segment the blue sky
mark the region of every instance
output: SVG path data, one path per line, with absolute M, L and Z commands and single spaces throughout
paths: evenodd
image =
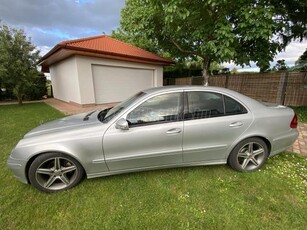
M 41 51 L 42 56 L 58 43 L 62 41 L 67 40 L 103 34 L 111 34 L 112 31 L 119 27 L 120 15 L 120 11 L 125 5 L 125 0 L 10 0 L 0 0 L 0 20 L 9 25 L 23 29 L 31 40 Z M 289 45 L 284 52 L 279 53 L 273 62 L 275 62 L 280 59 L 285 59 L 288 65 L 292 66 L 294 63 L 307 47 L 307 40 L 302 43 L 294 42 Z M 235 66 L 230 63 L 224 63 L 223 65 L 231 69 Z M 251 67 L 256 67 L 253 62 Z

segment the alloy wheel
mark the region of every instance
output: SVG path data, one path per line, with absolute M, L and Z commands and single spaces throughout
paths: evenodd
M 242 170 L 253 170 L 257 168 L 265 161 L 266 157 L 265 151 L 264 147 L 260 144 L 256 142 L 249 142 L 241 147 L 237 155 L 237 159 L 240 166 L 241 166 Z
M 40 186 L 41 186 L 46 189 L 51 190 L 57 190 L 64 189 L 72 184 L 76 180 L 78 172 L 77 167 L 72 161 L 64 157 L 53 157 L 55 158 L 50 158 L 46 160 L 42 163 L 39 166 L 36 170 L 35 174 L 36 180 Z

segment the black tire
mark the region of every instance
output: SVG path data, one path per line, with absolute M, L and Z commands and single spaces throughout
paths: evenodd
M 268 148 L 266 144 L 262 139 L 258 138 L 254 137 L 256 138 L 249 138 L 242 141 L 238 144 L 235 147 L 231 152 L 228 158 L 228 164 L 234 169 L 238 171 L 244 172 L 248 172 L 257 170 L 261 168 L 264 164 L 266 160 L 268 157 Z
M 39 155 L 32 163 L 29 168 L 28 174 L 30 183 L 36 188 L 41 191 L 50 193 L 55 192 L 66 190 L 78 184 L 82 179 L 84 175 L 84 170 L 78 161 L 71 157 L 62 153 L 44 153 L 46 154 Z

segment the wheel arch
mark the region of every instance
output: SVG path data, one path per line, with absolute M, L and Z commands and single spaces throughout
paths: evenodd
M 272 147 L 271 143 L 267 138 L 260 136 L 255 136 L 256 138 L 260 138 L 261 139 L 266 143 L 268 150 L 268 156 L 270 156 L 271 151 Z
M 25 172 L 26 178 L 28 183 L 31 184 L 29 178 L 29 170 L 31 165 L 36 158 L 44 154 L 51 153 L 60 153 L 68 156 L 72 158 L 78 162 L 81 166 L 84 172 L 84 176 L 87 177 L 87 173 L 84 166 L 78 158 L 77 158 L 73 155 L 63 151 L 53 151 L 49 150 L 51 151 L 45 151 L 38 153 L 34 155 L 28 160 L 25 168 Z
M 245 137 L 242 139 L 241 139 L 234 144 L 229 152 L 228 156 L 227 157 L 227 161 L 228 161 L 230 154 L 237 145 L 243 141 L 250 138 L 258 138 L 265 142 L 266 145 L 268 149 L 268 156 L 270 156 L 271 152 L 272 146 L 271 142 L 265 137 L 260 135 L 253 135 L 251 136 Z
M 238 142 L 235 146 L 231 151 L 227 159 L 228 165 L 235 170 L 241 172 L 250 172 L 255 171 L 261 168 L 265 164 L 266 160 L 269 156 L 270 152 L 270 141 L 263 137 L 264 136 L 253 135 Z

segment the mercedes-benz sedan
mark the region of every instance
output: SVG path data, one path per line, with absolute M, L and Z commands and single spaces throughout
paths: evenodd
M 228 164 L 234 169 L 240 171 L 253 171 L 262 167 L 268 157 L 279 153 L 290 147 L 298 136 L 297 128 L 297 118 L 293 110 L 285 106 L 264 104 L 236 92 L 224 88 L 195 86 L 176 86 L 149 89 L 138 93 L 132 97 L 112 108 L 99 111 L 71 116 L 44 124 L 27 133 L 11 153 L 8 162 L 9 167 L 21 182 L 31 184 L 38 189 L 45 192 L 52 192 L 69 189 L 79 183 L 84 176 L 90 178 L 137 171 L 175 167 L 220 164 Z

